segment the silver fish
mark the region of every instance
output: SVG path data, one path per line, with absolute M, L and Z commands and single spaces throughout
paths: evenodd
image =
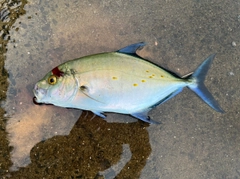
M 127 114 L 149 123 L 159 123 L 150 119 L 148 112 L 158 105 L 162 104 L 176 95 L 181 92 L 184 87 L 188 87 L 213 109 L 219 112 L 223 112 L 220 106 L 207 89 L 204 84 L 205 77 L 215 56 L 211 55 L 197 68 L 195 72 L 181 78 L 174 74 L 140 57 L 136 53 L 137 50 L 144 47 L 146 43 L 140 42 L 123 48 L 115 52 L 101 53 L 88 56 L 72 60 L 64 63 L 56 67 L 45 75 L 43 79 L 36 83 L 33 92 L 35 96 L 34 103 L 42 103 L 51 104 L 62 107 L 73 108 L 92 111 L 95 114 L 104 118 L 104 112 L 111 112 Z

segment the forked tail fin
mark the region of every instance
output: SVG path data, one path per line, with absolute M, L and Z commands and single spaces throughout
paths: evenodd
M 217 102 L 212 95 L 208 90 L 204 84 L 204 81 L 211 64 L 215 56 L 215 54 L 211 55 L 197 68 L 193 74 L 186 78 L 192 81 L 192 83 L 189 83 L 188 88 L 189 88 L 193 91 L 206 103 L 212 108 L 218 112 L 219 112 L 223 113 L 224 111 Z

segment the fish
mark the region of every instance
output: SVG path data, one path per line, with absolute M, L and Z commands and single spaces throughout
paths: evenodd
M 204 60 L 195 71 L 184 76 L 180 77 L 174 73 L 159 66 L 137 55 L 137 51 L 142 49 L 147 44 L 143 42 L 139 42 L 125 47 L 117 51 L 95 54 L 68 61 L 54 68 L 49 72 L 39 81 L 35 85 L 33 91 L 34 95 L 33 100 L 35 104 L 52 104 L 56 106 L 68 108 L 73 108 L 90 111 L 103 118 L 106 118 L 105 112 L 110 112 L 130 115 L 143 121 L 153 124 L 159 124 L 162 123 L 151 119 L 148 114 L 150 110 L 174 97 L 182 91 L 186 86 L 215 111 L 223 113 L 224 111 L 205 86 L 204 81 L 211 64 L 216 54 L 211 55 Z

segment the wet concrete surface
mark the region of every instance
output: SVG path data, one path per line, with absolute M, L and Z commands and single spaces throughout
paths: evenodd
M 0 174 L 2 178 L 149 178 L 178 179 L 197 178 L 236 179 L 240 178 L 240 144 L 239 101 L 240 57 L 239 40 L 240 16 L 239 12 L 240 5 L 239 1 L 183 1 L 179 2 L 171 1 L 98 1 L 44 1 L 40 0 L 24 1 L 6 1 L 2 0 L 0 8 L 1 32 L 1 87 L 0 94 L 1 98 L 0 143 Z M 125 115 L 108 113 L 106 121 L 89 113 L 71 109 L 64 109 L 47 105 L 37 106 L 32 103 L 32 89 L 35 83 L 54 67 L 68 60 L 91 54 L 117 50 L 124 46 L 144 40 L 148 43 L 147 47 L 140 51 L 140 55 L 180 75 L 184 75 L 192 71 L 210 54 L 218 53 L 209 72 L 205 83 L 213 95 L 219 102 L 226 113 L 222 115 L 212 110 L 187 89 L 177 96 L 150 112 L 150 116 L 157 121 L 162 121 L 161 125 L 149 125 Z

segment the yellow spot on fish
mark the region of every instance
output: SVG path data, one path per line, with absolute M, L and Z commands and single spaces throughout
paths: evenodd
M 118 78 L 116 77 L 112 77 L 113 80 L 116 80 Z
M 142 82 L 147 82 L 144 80 L 142 80 Z
M 162 78 L 165 76 L 161 75 Z
M 147 73 L 150 73 L 148 72 L 150 71 L 146 70 Z
M 155 76 L 153 73 L 152 76 Z
M 138 86 L 138 84 L 133 84 L 133 86 Z
M 152 76 L 149 76 L 149 78 L 152 78 Z

